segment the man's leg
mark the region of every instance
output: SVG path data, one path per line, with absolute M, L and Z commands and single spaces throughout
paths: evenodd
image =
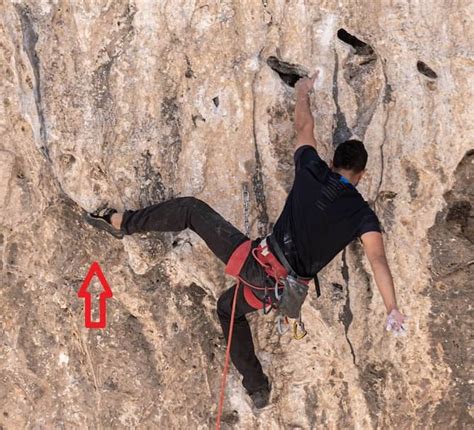
M 135 211 L 127 211 L 122 214 L 113 214 L 111 220 L 113 225 L 120 228 L 125 234 L 131 234 L 139 232 L 158 231 L 166 232 L 183 230 L 189 228 L 198 234 L 217 257 L 226 264 L 237 246 L 248 239 L 245 235 L 204 202 L 193 197 L 183 197 L 167 201 Z
M 255 353 L 252 336 L 248 322 L 245 315 L 257 310 L 247 304 L 243 294 L 243 290 L 244 286 L 240 284 L 237 299 L 231 348 L 231 358 L 233 363 L 237 369 L 243 376 L 242 384 L 250 394 L 262 389 L 268 388 L 268 380 L 263 372 L 262 367 Z M 230 324 L 233 299 L 236 286 L 234 285 L 220 296 L 217 306 L 217 312 L 227 342 Z
M 127 234 L 150 231 L 179 231 L 189 228 L 196 232 L 206 243 L 216 256 L 226 263 L 237 246 L 249 239 L 205 203 L 193 197 L 185 197 L 171 200 L 136 211 L 127 211 L 122 214 L 116 213 L 111 216 L 111 222 L 113 226 Z M 231 359 L 236 368 L 243 376 L 243 384 L 250 395 L 264 389 L 268 389 L 268 380 L 255 353 L 251 332 L 245 314 L 257 310 L 248 305 L 243 295 L 243 285 L 241 285 L 238 292 L 231 350 Z M 233 298 L 235 286 L 222 294 L 218 300 L 217 311 L 224 335 L 227 341 L 229 331 Z M 266 402 L 260 404 L 265 407 Z M 268 390 L 266 400 L 268 402 Z

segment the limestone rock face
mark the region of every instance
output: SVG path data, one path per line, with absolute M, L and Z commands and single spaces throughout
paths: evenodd
M 280 61 L 296 64 L 301 73 L 320 71 L 312 99 L 319 153 L 329 162 L 336 144 L 352 136 L 364 140 L 369 152 L 368 173 L 359 188 L 380 216 L 401 310 L 409 316 L 409 337 L 396 339 L 384 331 L 385 311 L 359 242 L 347 247 L 321 274 L 322 298 L 311 294 L 302 311 L 310 334 L 300 342 L 274 332 L 274 316 L 250 316 L 257 352 L 273 383 L 272 406 L 254 414 L 234 368 L 229 376 L 223 422 L 228 428 L 471 428 L 469 370 L 472 363 L 467 341 L 472 324 L 473 244 L 473 35 L 472 2 L 276 1 L 26 1 L 5 0 L 1 5 L 0 62 L 1 80 L 0 203 L 2 266 L 0 293 L 0 428 L 206 428 L 214 426 L 225 345 L 215 312 L 217 297 L 234 282 L 223 275 L 223 267 L 194 232 L 153 233 L 117 240 L 83 223 L 83 213 L 107 205 L 121 210 L 138 208 L 174 197 L 192 195 L 205 201 L 252 238 L 269 233 L 280 212 L 293 180 L 294 91 L 276 70 Z M 83 302 L 77 293 L 92 261 L 99 261 L 115 296 L 108 303 L 107 329 L 92 330 L 84 328 Z

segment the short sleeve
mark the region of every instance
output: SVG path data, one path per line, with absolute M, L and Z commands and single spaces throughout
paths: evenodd
M 322 161 L 314 147 L 310 145 L 303 145 L 296 150 L 294 156 L 295 170 L 297 171 L 304 167 L 309 163 L 313 161 L 318 163 Z
M 359 237 L 365 233 L 370 232 L 381 232 L 380 222 L 377 216 L 370 207 L 367 206 L 362 217 L 361 222 L 359 228 L 357 232 L 357 236 Z

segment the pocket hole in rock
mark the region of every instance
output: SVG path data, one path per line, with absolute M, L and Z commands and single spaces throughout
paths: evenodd
M 212 100 L 216 108 L 217 107 L 219 106 L 219 97 L 217 96 L 212 99 Z
M 432 69 L 425 63 L 421 61 L 418 61 L 417 64 L 417 70 L 424 75 L 431 79 L 436 79 L 438 76 L 436 72 Z
M 288 63 L 278 59 L 277 57 L 272 56 L 267 59 L 267 63 L 269 67 L 277 73 L 285 84 L 291 87 L 294 87 L 297 81 L 303 77 L 309 76 L 308 75 L 307 71 L 300 66 L 295 64 Z
M 357 55 L 372 55 L 374 52 L 371 46 L 357 38 L 357 37 L 347 32 L 345 29 L 342 28 L 337 31 L 337 37 L 342 41 L 352 46 L 355 50 Z

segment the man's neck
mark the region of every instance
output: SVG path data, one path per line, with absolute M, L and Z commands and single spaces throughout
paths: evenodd
M 357 186 L 358 182 L 359 179 L 357 174 L 356 174 L 350 170 L 341 169 L 337 169 L 333 168 L 332 170 L 348 180 L 352 185 Z

